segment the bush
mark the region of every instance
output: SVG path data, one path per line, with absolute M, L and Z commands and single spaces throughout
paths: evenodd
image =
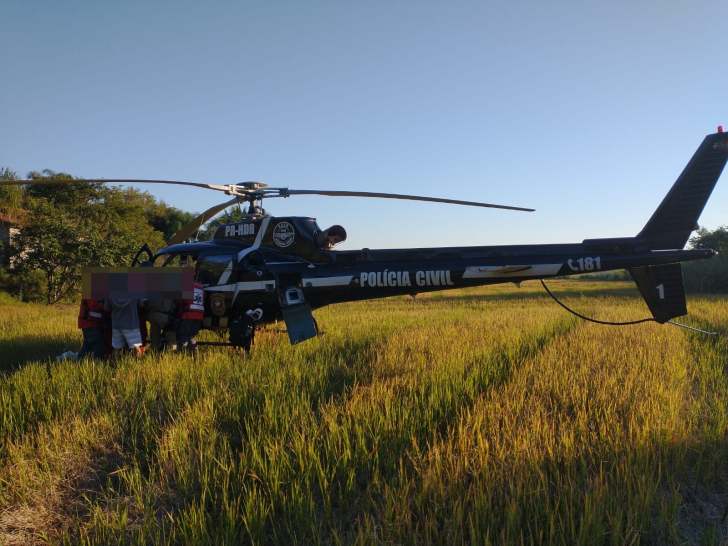
M 46 302 L 47 283 L 44 272 L 37 270 L 31 270 L 23 271 L 0 268 L 0 291 L 5 292 L 25 302 Z
M 720 255 L 710 259 L 691 262 L 683 264 L 683 273 L 685 289 L 687 293 L 728 293 L 728 256 Z

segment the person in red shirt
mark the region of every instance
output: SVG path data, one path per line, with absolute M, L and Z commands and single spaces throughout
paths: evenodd
M 105 355 L 104 338 L 104 304 L 103 300 L 97 299 L 82 299 L 78 317 L 78 328 L 82 330 L 83 336 L 83 344 L 77 356 L 80 359 L 90 355 L 98 359 L 103 359 Z
M 201 327 L 204 316 L 204 290 L 202 285 L 196 280 L 193 289 L 193 299 L 183 299 L 179 301 L 179 308 L 177 332 L 177 345 L 179 351 L 188 351 L 195 354 L 197 350 L 197 346 L 195 338 Z

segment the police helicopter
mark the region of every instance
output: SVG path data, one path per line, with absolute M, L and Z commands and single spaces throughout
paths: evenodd
M 348 237 L 345 229 L 338 224 L 322 230 L 313 217 L 267 217 L 262 208 L 263 199 L 304 195 L 401 199 L 526 211 L 532 209 L 449 199 L 383 193 L 272 188 L 258 181 L 224 185 L 162 180 L 99 179 L 85 182 L 181 184 L 223 192 L 233 198 L 202 213 L 170 240 L 171 245 L 154 254 L 144 245 L 131 265 L 149 261 L 159 268 L 194 263 L 198 280 L 202 280 L 206 295 L 203 328 L 220 331 L 227 329 L 235 318 L 250 309 L 257 309 L 260 325 L 283 319 L 292 344 L 314 337 L 318 330 L 311 311 L 329 304 L 511 282 L 517 284 L 523 281 L 624 269 L 630 273 L 656 322 L 663 323 L 687 314 L 681 262 L 710 258 L 717 253 L 709 249 L 684 249 L 704 207 L 728 159 L 728 135 L 719 127 L 718 132 L 707 136 L 642 230 L 636 236 L 584 240 L 580 243 L 501 246 L 341 250 L 334 247 Z M 245 220 L 219 226 L 209 242 L 185 242 L 215 215 L 235 204 L 246 204 L 248 208 Z M 1 185 L 14 184 L 79 182 L 58 180 L 0 182 Z

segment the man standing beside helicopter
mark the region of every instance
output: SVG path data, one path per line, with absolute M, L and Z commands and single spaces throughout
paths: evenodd
M 150 323 L 149 334 L 149 348 L 153 351 L 160 351 L 165 348 L 169 350 L 176 350 L 177 346 L 176 335 L 174 326 L 177 303 L 172 299 L 148 299 L 145 306 L 146 318 Z M 145 261 L 140 264 L 141 267 L 154 267 L 150 261 Z
M 142 338 L 140 330 L 139 314 L 140 300 L 136 299 L 112 299 L 105 300 L 104 309 L 111 312 L 112 336 L 112 345 L 113 349 L 112 356 L 116 356 L 126 347 L 134 351 L 136 357 L 141 358 L 143 354 L 142 345 Z
M 254 342 L 256 323 L 263 315 L 262 309 L 258 308 L 254 311 L 250 309 L 243 315 L 240 315 L 232 321 L 229 331 L 229 338 L 230 342 L 234 347 L 243 348 L 246 354 L 250 352 L 251 346 Z
M 95 358 L 100 360 L 105 357 L 104 338 L 104 301 L 100 299 L 87 299 L 85 298 L 81 300 L 80 309 L 78 317 L 78 328 L 82 330 L 83 340 L 83 344 L 77 355 L 78 360 L 91 354 Z
M 176 332 L 174 327 L 175 315 L 177 304 L 173 299 L 159 299 L 157 300 L 147 300 L 147 318 L 150 324 L 149 333 L 149 348 L 154 351 L 160 351 L 164 349 L 171 350 L 176 350 L 177 346 Z
M 195 338 L 201 327 L 204 316 L 204 290 L 202 285 L 198 280 L 206 280 L 203 278 L 194 281 L 193 296 L 191 299 L 183 299 L 179 301 L 179 318 L 176 333 L 178 350 L 191 352 L 195 354 L 197 350 L 197 346 Z M 204 270 L 199 277 L 203 277 Z

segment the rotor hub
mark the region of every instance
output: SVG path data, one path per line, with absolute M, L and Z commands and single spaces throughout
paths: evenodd
M 258 190 L 267 187 L 266 183 L 254 181 L 246 181 L 248 182 L 243 182 L 235 184 L 236 187 L 243 188 L 247 190 L 252 191 Z

